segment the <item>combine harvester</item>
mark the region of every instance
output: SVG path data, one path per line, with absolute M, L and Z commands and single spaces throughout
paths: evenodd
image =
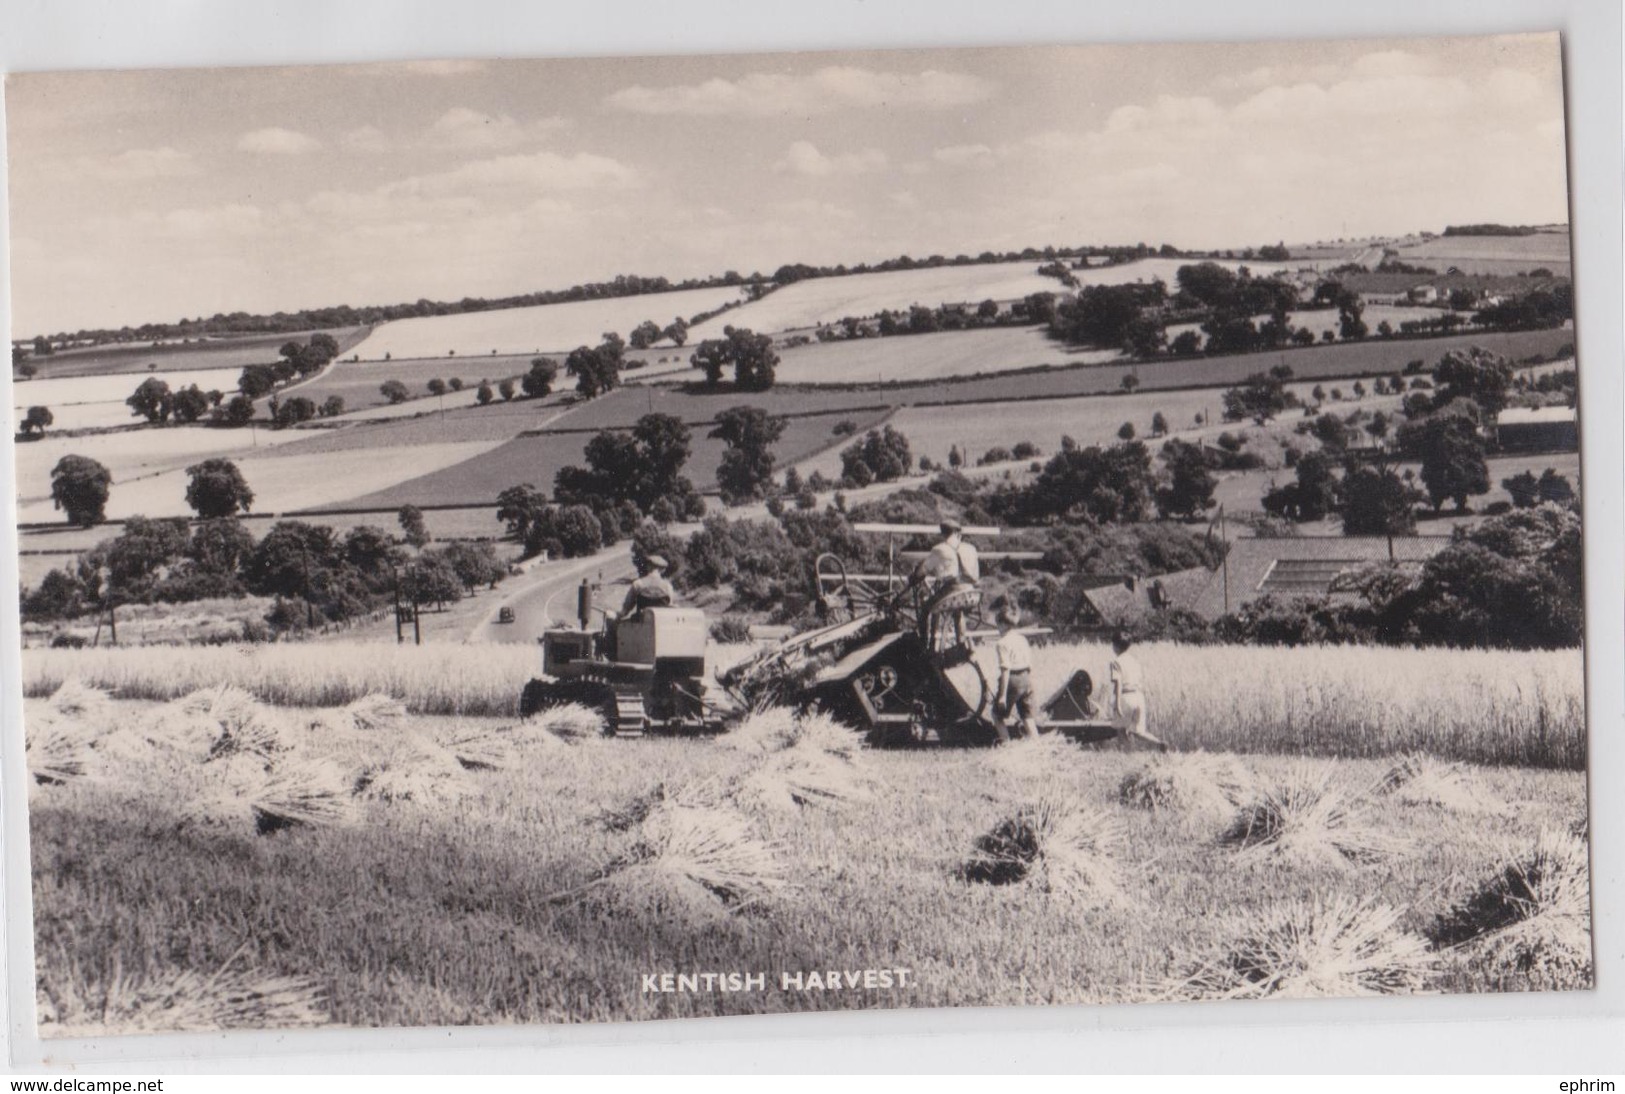
M 701 610 L 663 606 L 593 628 L 593 590 L 584 581 L 578 597 L 577 626 L 548 629 L 542 640 L 546 678 L 533 680 L 524 688 L 520 711 L 526 716 L 563 702 L 579 703 L 602 711 L 615 736 L 638 737 L 646 733 L 705 734 L 720 732 L 744 711 L 764 704 L 823 709 L 883 747 L 991 745 L 1000 740 L 991 711 L 993 690 L 975 656 L 975 647 L 998 634 L 983 622 L 980 590 L 958 586 L 930 596 L 898 570 L 897 538 L 937 533 L 936 525 L 857 524 L 855 531 L 888 536 L 885 573 L 855 573 L 835 554 L 819 555 L 814 574 L 817 609 L 827 624 L 780 640 L 719 675 L 716 688 L 707 689 L 706 621 Z M 1081 669 L 1041 705 L 1040 732 L 1057 732 L 1082 743 L 1107 740 L 1116 734 L 1090 701 L 1094 683 Z M 995 528 L 966 528 L 966 535 L 998 536 Z M 1030 556 L 987 553 L 988 561 Z M 1044 628 L 1025 628 L 1026 634 L 1047 633 Z

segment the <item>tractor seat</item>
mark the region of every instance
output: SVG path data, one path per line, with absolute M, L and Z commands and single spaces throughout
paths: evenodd
M 967 583 L 956 583 L 947 587 L 927 604 L 927 611 L 931 613 L 969 613 L 977 610 L 981 602 L 981 589 Z

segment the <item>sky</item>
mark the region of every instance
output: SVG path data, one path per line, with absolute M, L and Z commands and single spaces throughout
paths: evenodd
M 1567 221 L 1562 71 L 1556 34 L 1472 39 L 1020 48 L 510 61 L 431 61 L 378 65 L 24 74 L 6 79 L 14 336 L 244 312 L 515 294 L 634 273 L 683 277 L 776 267 L 1095 243 L 1225 248 L 1398 234 L 1472 222 L 1554 223 Z

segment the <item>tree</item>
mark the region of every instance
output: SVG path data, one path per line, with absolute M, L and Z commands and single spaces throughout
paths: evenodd
M 309 348 L 322 359 L 324 364 L 339 355 L 339 344 L 335 338 L 325 332 L 318 332 L 309 339 Z
M 723 375 L 729 368 L 733 370 L 736 388 L 748 391 L 765 391 L 773 385 L 779 360 L 770 335 L 758 335 L 746 328 L 724 327 L 724 338 L 706 340 L 700 344 L 690 358 L 691 365 L 702 370 L 708 383 L 714 385 L 720 383 Z
M 400 404 L 410 399 L 410 391 L 402 381 L 393 379 L 380 384 L 379 392 L 391 404 Z
M 432 378 L 427 382 L 426 387 L 429 393 L 436 396 L 443 396 L 447 390 L 447 384 L 442 378 Z
M 637 350 L 647 349 L 662 337 L 661 328 L 651 320 L 645 320 L 630 332 L 628 340 L 630 347 Z
M 46 428 L 54 424 L 54 416 L 49 408 L 44 406 L 30 406 L 21 424 L 21 429 L 24 434 L 43 435 Z
M 1317 451 L 1304 454 L 1297 462 L 1295 469 L 1296 481 L 1269 491 L 1262 497 L 1262 505 L 1267 512 L 1297 522 L 1320 521 L 1337 508 L 1339 486 L 1335 473 L 1335 464 L 1327 454 Z
M 843 474 L 841 484 L 851 486 L 865 486 L 875 482 L 893 481 L 909 473 L 913 464 L 909 443 L 906 437 L 888 424 L 881 430 L 868 432 L 864 438 L 841 452 Z
M 202 521 L 195 526 L 184 552 L 199 568 L 215 574 L 234 575 L 253 550 L 255 539 L 235 516 Z
M 81 563 L 81 569 L 105 570 L 109 588 L 103 591 L 103 598 L 115 592 L 120 602 L 143 601 L 151 598 L 153 585 L 163 569 L 181 556 L 188 546 L 187 524 L 183 518 L 155 519 L 133 516 L 126 520 L 120 535 L 98 546 Z
M 329 396 L 324 400 L 319 409 L 319 414 L 324 417 L 337 417 L 345 414 L 345 402 L 342 396 L 335 394 Z
M 476 399 L 479 405 L 483 406 L 491 403 L 495 397 L 492 388 L 488 382 L 482 381 L 476 391 Z
M 400 584 L 401 594 L 415 606 L 433 603 L 438 606 L 457 601 L 462 596 L 463 584 L 457 572 L 441 552 L 426 552 L 408 563 Z
M 68 522 L 88 528 L 105 520 L 105 507 L 109 497 L 112 477 L 106 467 L 91 458 L 75 455 L 66 455 L 61 458 L 52 470 L 52 496 L 55 507 L 65 512 Z
M 1406 483 L 1389 466 L 1353 465 L 1346 472 L 1340 486 L 1342 529 L 1345 536 L 1393 536 L 1412 535 L 1415 531 L 1414 505 L 1419 498 L 1418 492 Z
M 688 338 L 689 326 L 687 321 L 681 317 L 676 317 L 662 332 L 663 337 L 669 340 L 677 347 L 682 347 Z
M 250 365 L 243 368 L 238 382 L 239 391 L 251 400 L 262 397 L 272 391 L 280 381 L 274 370 L 264 365 Z
M 275 413 L 275 422 L 279 427 L 286 428 L 308 421 L 316 416 L 317 407 L 311 399 L 301 396 L 294 396 L 278 404 Z
M 255 414 L 255 406 L 252 398 L 244 394 L 237 394 L 227 401 L 224 408 L 223 419 L 227 424 L 238 427 L 248 424 L 253 418 Z
M 600 511 L 623 501 L 636 513 L 647 514 L 657 499 L 666 495 L 686 513 L 704 505 L 690 481 L 680 473 L 690 453 L 691 432 L 686 424 L 674 416 L 656 413 L 640 417 L 631 434 L 605 430 L 594 436 L 585 447 L 587 467 L 568 466 L 560 469 L 555 477 L 554 498 L 562 505 L 583 504 Z
M 1151 424 L 1151 431 L 1153 436 L 1160 436 L 1169 432 L 1169 426 L 1167 420 L 1161 411 L 1154 412 Z
M 415 548 L 423 548 L 430 540 L 422 512 L 414 505 L 407 504 L 401 506 L 397 514 L 398 523 L 402 530 L 404 541 Z
M 1251 418 L 1260 424 L 1277 415 L 1297 401 L 1285 388 L 1282 378 L 1261 372 L 1249 375 L 1242 385 L 1227 390 L 1223 393 L 1224 417 L 1232 421 Z
M 784 419 L 770 417 L 763 409 L 747 406 L 733 406 L 716 415 L 716 426 L 707 436 L 712 439 L 721 439 L 726 446 L 716 475 L 724 504 L 735 505 L 759 499 L 767 493 L 773 478 L 775 459 L 770 447 L 781 438 L 786 425 Z
M 229 459 L 215 458 L 203 461 L 186 469 L 189 479 L 186 495 L 187 504 L 203 519 L 210 519 L 231 517 L 238 511 L 249 512 L 254 495 L 236 464 Z
M 441 556 L 471 595 L 479 585 L 493 587 L 507 574 L 506 568 L 499 562 L 491 543 L 452 542 L 440 551 Z
M 564 557 L 576 557 L 592 554 L 602 546 L 602 525 L 588 506 L 577 504 L 560 507 L 553 522 L 552 531 L 561 547 Z
M 1118 439 L 1125 441 L 1132 441 L 1135 436 L 1135 428 L 1132 422 L 1123 422 L 1117 433 Z
M 1543 471 L 1537 487 L 1541 502 L 1569 506 L 1575 501 L 1576 495 L 1569 479 L 1552 468 L 1548 468 Z
M 1010 517 L 1026 523 L 1037 523 L 1085 521 L 1099 524 L 1142 521 L 1153 511 L 1156 484 L 1148 448 L 1140 441 L 1127 441 L 1108 447 L 1066 448 L 1051 458 L 1028 489 L 1016 493 L 1010 501 Z
M 558 372 L 558 363 L 550 358 L 540 357 L 532 360 L 529 371 L 521 378 L 521 384 L 526 397 L 541 397 L 550 393 Z
M 1171 353 L 1178 356 L 1190 356 L 1202 352 L 1203 348 L 1201 335 L 1193 330 L 1185 330 L 1175 337 L 1170 346 Z
M 175 392 L 172 397 L 172 413 L 176 422 L 189 424 L 196 422 L 208 411 L 210 406 L 209 397 L 195 383 Z
M 149 423 L 157 423 L 167 420 L 172 410 L 172 396 L 168 384 L 154 377 L 149 377 L 140 384 L 126 401 L 135 415 L 145 416 Z
M 1122 376 L 1120 386 L 1123 391 L 1127 393 L 1132 393 L 1141 384 L 1138 376 L 1133 373 L 1127 373 Z
M 1438 389 L 1433 400 L 1434 407 L 1441 406 L 1458 399 L 1470 400 L 1492 417 L 1497 415 L 1507 406 L 1507 392 L 1512 383 L 1513 371 L 1511 364 L 1502 356 L 1475 346 L 1464 350 L 1453 350 L 1445 354 L 1434 369 L 1433 379 Z
M 509 378 L 504 378 L 498 382 L 498 391 L 503 401 L 511 401 L 514 397 L 516 393 L 516 385 L 513 379 Z
M 1485 494 L 1491 489 L 1484 445 L 1471 421 L 1460 415 L 1446 415 L 1429 419 L 1424 427 L 1421 439 L 1421 477 L 1434 510 L 1438 511 L 1446 499 L 1452 500 L 1458 511 L 1465 510 L 1468 496 Z
M 1217 484 L 1208 465 L 1207 457 L 1199 445 L 1179 440 L 1170 440 L 1163 445 L 1160 455 L 1167 468 L 1168 484 L 1155 489 L 1156 508 L 1163 517 L 1194 517 L 1214 504 L 1213 493 Z
M 606 331 L 598 348 L 580 346 L 568 356 L 565 366 L 566 372 L 577 378 L 577 390 L 584 398 L 593 398 L 620 386 L 620 373 L 625 344 L 618 334 Z
M 45 622 L 78 616 L 84 609 L 84 588 L 74 575 L 62 569 L 51 569 L 41 580 L 38 586 L 24 595 L 20 605 L 22 619 L 26 622 Z
M 32 351 L 35 356 L 40 357 L 50 356 L 54 354 L 55 349 L 53 345 L 48 339 L 43 336 L 37 336 L 33 339 L 32 346 Z
M 529 482 L 504 489 L 498 496 L 497 519 L 505 523 L 508 535 L 522 542 L 527 538 L 530 529 L 540 513 L 547 508 L 547 498 Z

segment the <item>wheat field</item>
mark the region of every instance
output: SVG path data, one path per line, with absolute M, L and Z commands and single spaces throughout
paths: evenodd
M 1420 750 L 1467 762 L 1584 770 L 1586 760 L 1583 659 L 1578 651 L 1511 652 L 1364 647 L 1282 648 L 1154 644 L 1135 649 L 1147 673 L 1152 729 L 1178 749 L 1372 758 Z M 25 695 L 43 696 L 71 677 L 129 699 L 170 700 L 208 686 L 231 683 L 276 706 L 342 705 L 374 691 L 397 697 L 414 713 L 505 717 L 516 714 L 519 688 L 541 669 L 539 652 L 523 646 L 453 645 L 417 647 L 335 642 L 318 645 L 281 644 L 249 647 L 142 647 L 27 651 L 22 669 Z M 1079 667 L 1103 688 L 1110 651 L 1103 643 L 1057 643 L 1036 649 L 1035 686 L 1040 698 L 1054 692 Z M 750 646 L 714 647 L 713 670 L 749 655 Z M 984 670 L 992 677 L 991 651 L 983 651 Z

